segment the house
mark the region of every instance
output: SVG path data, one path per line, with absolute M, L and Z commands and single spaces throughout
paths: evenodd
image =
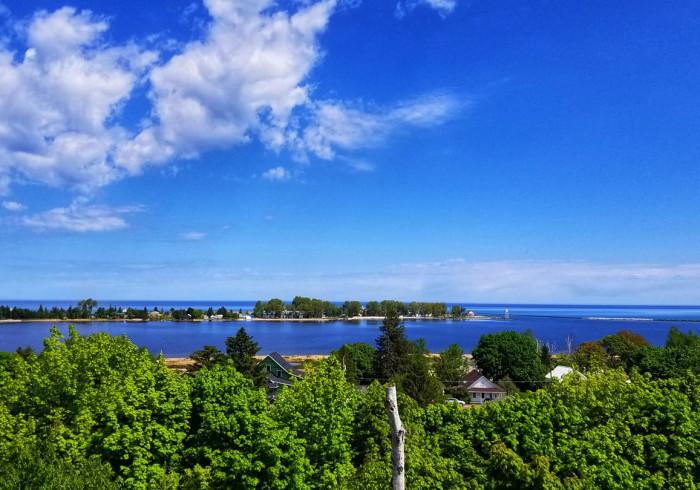
M 297 369 L 277 352 L 272 352 L 262 359 L 258 365 L 262 367 L 266 372 L 268 383 L 268 388 L 272 394 L 283 386 L 291 386 L 293 379 L 300 378 L 303 373 Z
M 467 374 L 462 382 L 469 396 L 469 402 L 475 404 L 481 404 L 485 402 L 497 400 L 504 398 L 507 394 L 506 390 L 497 384 L 491 381 L 482 374 L 478 369 L 474 369 Z
M 570 367 L 558 365 L 548 373 L 544 378 L 549 381 L 554 380 L 561 382 L 564 378 L 566 376 L 572 373 L 576 373 L 582 380 L 587 380 L 586 376 Z

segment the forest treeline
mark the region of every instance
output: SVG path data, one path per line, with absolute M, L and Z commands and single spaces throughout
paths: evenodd
M 256 301 L 253 311 L 253 315 L 258 318 L 293 318 L 352 317 L 366 316 L 373 317 L 386 315 L 387 311 L 393 311 L 403 316 L 415 316 L 439 318 L 464 316 L 467 312 L 461 305 L 454 305 L 448 310 L 447 303 L 435 302 L 403 302 L 395 300 L 369 301 L 364 304 L 358 300 L 346 301 L 341 304 L 314 298 L 296 296 L 290 304 L 276 297 L 267 301 Z
M 461 318 L 467 316 L 467 310 L 459 305 L 452 305 L 449 309 L 446 303 L 412 302 L 404 302 L 393 300 L 369 301 L 365 304 L 359 301 L 346 301 L 341 304 L 314 298 L 296 296 L 289 304 L 276 297 L 267 301 L 257 301 L 250 312 L 241 309 L 231 310 L 224 307 L 203 309 L 190 307 L 178 309 L 141 308 L 108 306 L 99 306 L 97 301 L 89 298 L 78 302 L 75 306 L 70 306 L 65 308 L 56 306 L 48 307 L 41 305 L 36 309 L 0 305 L 0 320 L 55 320 L 59 319 L 76 320 L 96 319 L 101 320 L 172 320 L 176 321 L 218 319 L 235 320 L 248 313 L 259 319 L 271 318 L 275 319 L 286 318 L 302 319 L 370 317 L 385 316 L 387 311 L 392 310 L 403 316 L 409 316 L 435 318 Z
M 36 309 L 23 308 L 11 306 L 0 306 L 0 320 L 87 320 L 91 319 L 104 320 L 168 320 L 181 321 L 185 320 L 220 319 L 235 320 L 241 316 L 242 311 L 230 310 L 222 306 L 217 309 L 210 307 L 206 310 L 191 307 L 179 309 L 172 308 L 161 310 L 157 307 L 150 309 L 146 307 L 140 308 L 129 307 L 125 308 L 110 305 L 106 307 L 98 306 L 98 301 L 91 299 L 86 299 L 78 302 L 76 306 L 62 307 L 54 306 L 49 308 L 41 305 Z
M 652 347 L 633 332 L 622 332 L 579 347 L 573 354 L 557 359 L 585 372 L 587 380 L 571 375 L 562 382 L 540 383 L 543 371 L 553 364 L 545 349 L 528 333 L 502 332 L 483 336 L 473 356 L 490 378 L 510 379 L 521 391 L 503 400 L 468 410 L 442 401 L 439 389 L 432 400 L 419 395 L 428 375 L 440 383 L 461 375 L 468 368 L 459 347 L 453 346 L 436 359 L 415 355 L 420 342 L 408 342 L 398 316 L 390 314 L 375 345 L 353 344 L 340 347 L 328 360 L 305 367 L 305 375 L 270 402 L 252 356 L 259 348 L 243 329 L 226 341 L 226 353 L 207 347 L 192 355 L 200 357 L 196 369 L 183 374 L 168 370 L 162 357 L 155 357 L 123 336 L 115 337 L 102 333 L 83 337 L 71 328 L 66 339 L 53 327 L 39 356 L 27 349 L 0 357 L 0 489 L 167 488 L 198 489 L 230 488 L 293 489 L 389 489 L 391 474 L 389 425 L 384 406 L 386 381 L 399 386 L 399 408 L 406 427 L 406 480 L 409 489 L 513 488 L 572 489 L 605 488 L 694 488 L 700 480 L 700 343 L 696 334 L 672 329 L 665 347 Z

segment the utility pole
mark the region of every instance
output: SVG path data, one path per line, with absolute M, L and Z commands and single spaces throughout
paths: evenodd
M 405 429 L 400 419 L 397 401 L 396 388 L 394 385 L 387 386 L 386 407 L 389 418 L 391 430 L 392 450 L 391 461 L 392 459 L 392 490 L 405 490 L 405 466 L 404 451 Z

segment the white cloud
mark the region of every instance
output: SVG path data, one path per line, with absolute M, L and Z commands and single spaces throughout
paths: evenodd
M 251 0 L 244 2 L 232 2 L 225 0 L 204 0 L 213 19 L 204 40 L 195 41 L 187 45 L 182 52 L 151 72 L 151 98 L 154 108 L 154 120 L 134 139 L 121 145 L 117 154 L 118 163 L 133 172 L 138 172 L 145 164 L 166 161 L 174 156 L 193 157 L 208 149 L 227 147 L 248 142 L 252 137 L 258 137 L 271 147 L 280 148 L 286 143 L 285 134 L 293 109 L 308 102 L 308 89 L 303 82 L 320 57 L 317 37 L 326 27 L 336 4 L 334 0 L 314 1 L 292 13 L 277 9 L 274 2 L 267 0 Z
M 457 5 L 457 0 L 401 0 L 396 5 L 395 14 L 397 18 L 402 18 L 417 7 L 422 6 L 430 7 L 439 13 L 443 17 L 445 17 L 453 12 Z
M 263 178 L 270 181 L 277 181 L 277 182 L 290 180 L 292 174 L 285 168 L 281 166 L 277 166 L 269 169 L 262 174 Z
M 330 160 L 339 152 L 375 145 L 401 127 L 423 127 L 443 122 L 457 106 L 452 96 L 430 95 L 384 108 L 367 107 L 338 100 L 315 101 L 309 85 L 308 75 L 323 56 L 318 42 L 334 11 L 353 2 L 332 0 L 308 0 L 286 7 L 272 0 L 203 0 L 212 20 L 203 28 L 202 38 L 182 46 L 171 56 L 172 45 L 161 46 L 159 54 L 134 43 L 108 43 L 109 20 L 89 12 L 67 7 L 52 12 L 38 11 L 26 22 L 12 21 L 15 28 L 19 27 L 27 46 L 23 54 L 12 52 L 0 42 L 0 194 L 8 194 L 11 181 L 22 180 L 53 186 L 71 186 L 85 193 L 129 175 L 139 174 L 149 165 L 165 164 L 175 159 L 195 158 L 205 151 L 226 148 L 256 140 L 276 151 L 287 149 L 300 159 L 311 154 Z M 151 107 L 136 133 L 125 127 L 120 112 L 141 85 L 147 86 Z
M 207 237 L 206 233 L 194 231 L 184 233 L 180 235 L 181 239 L 188 241 L 198 241 L 202 240 Z
M 232 271 L 229 276 L 221 267 L 216 271 L 206 271 L 206 279 L 210 287 L 233 296 L 244 293 L 290 297 L 301 291 L 317 297 L 374 299 L 379 298 L 396 298 L 404 300 L 417 300 L 468 301 L 482 303 L 499 303 L 640 304 L 692 304 L 700 294 L 700 264 L 610 264 L 570 261 L 499 261 L 473 262 L 457 259 L 441 262 L 404 264 L 375 270 L 322 274 L 292 273 L 283 269 L 268 273 L 261 272 L 248 276 Z
M 293 143 L 298 150 L 311 152 L 323 159 L 335 158 L 337 149 L 348 150 L 370 147 L 382 142 L 394 132 L 407 127 L 428 127 L 442 123 L 454 115 L 463 105 L 454 97 L 447 94 L 431 94 L 422 97 L 406 101 L 389 108 L 369 108 L 359 107 L 340 101 L 323 101 L 315 104 L 312 112 L 311 121 Z
M 356 172 L 371 172 L 375 171 L 375 166 L 371 163 L 365 160 L 346 157 L 341 157 L 338 159 L 351 169 Z
M 9 211 L 16 212 L 22 211 L 26 209 L 26 206 L 19 202 L 15 201 L 3 201 L 2 203 L 2 207 L 7 210 Z
M 68 6 L 51 13 L 40 11 L 31 18 L 26 29 L 27 49 L 17 62 L 14 53 L 0 47 L 0 183 L 16 175 L 32 181 L 55 186 L 69 184 L 84 189 L 106 184 L 118 178 L 122 172 L 112 163 L 110 156 L 117 142 L 125 137 L 123 129 L 109 123 L 129 96 L 144 70 L 155 60 L 155 55 L 132 44 L 112 46 L 103 42 L 103 35 L 109 26 L 107 21 L 87 11 L 79 12 Z
M 64 230 L 76 232 L 98 232 L 118 230 L 128 226 L 124 219 L 125 215 L 143 211 L 142 206 L 128 206 L 114 207 L 88 204 L 86 199 L 77 199 L 67 207 L 54 208 L 44 212 L 28 216 L 22 218 L 22 224 L 40 231 L 55 230 Z

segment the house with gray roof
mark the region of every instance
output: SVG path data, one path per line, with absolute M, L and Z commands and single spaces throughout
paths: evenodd
M 490 401 L 499 400 L 505 397 L 507 394 L 506 390 L 486 377 L 477 369 L 472 369 L 465 377 L 462 382 L 469 396 L 469 402 L 473 404 L 481 404 Z

